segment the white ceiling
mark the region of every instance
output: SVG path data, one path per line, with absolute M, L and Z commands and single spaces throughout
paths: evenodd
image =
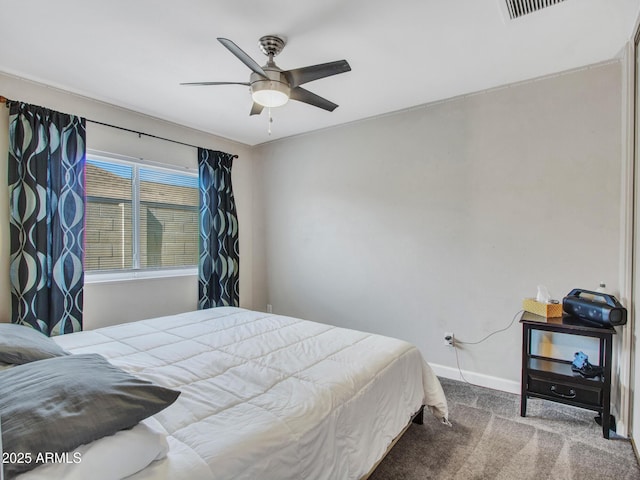
M 82 0 L 0 0 L 2 23 L 0 30 L 0 71 L 39 82 L 251 145 L 502 85 L 616 58 L 631 35 L 640 10 L 640 0 L 570 0 L 515 20 L 505 18 L 501 0 L 324 0 L 320 2 L 293 0 L 112 0 L 99 2 Z M 250 70 L 215 40 L 217 36 L 231 39 L 261 65 L 266 59 L 258 48 L 258 38 L 266 34 L 284 35 L 289 43 L 275 61 L 283 70 L 346 58 L 353 71 L 306 84 L 306 88 L 340 105 L 333 113 L 293 101 L 273 111 L 272 135 L 267 134 L 267 114 L 249 117 L 251 101 L 247 86 L 184 87 L 179 82 L 202 81 L 248 81 Z

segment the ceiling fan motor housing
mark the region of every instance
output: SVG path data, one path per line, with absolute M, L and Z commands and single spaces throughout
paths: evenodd
M 250 77 L 250 88 L 253 100 L 257 103 L 266 107 L 276 107 L 286 104 L 289 98 L 291 90 L 287 79 L 279 69 L 266 66 L 262 68 L 268 76 L 268 80 L 256 73 L 252 73 Z

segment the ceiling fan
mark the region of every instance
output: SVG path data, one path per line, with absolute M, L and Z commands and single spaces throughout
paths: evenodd
M 249 115 L 260 114 L 264 107 L 276 107 L 284 105 L 290 99 L 305 103 L 332 112 L 338 105 L 305 89 L 301 88 L 300 85 L 322 78 L 350 71 L 351 67 L 346 60 L 342 60 L 283 71 L 275 63 L 273 58 L 281 52 L 286 43 L 284 38 L 274 35 L 260 37 L 259 42 L 260 49 L 268 58 L 266 65 L 262 67 L 231 40 L 224 38 L 216 39 L 252 71 L 249 82 L 201 82 L 181 83 L 181 85 L 240 85 L 249 86 L 252 95 L 253 105 Z

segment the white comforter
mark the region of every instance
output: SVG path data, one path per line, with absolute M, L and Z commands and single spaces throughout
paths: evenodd
M 170 450 L 168 455 L 132 477 L 137 480 L 158 479 L 274 479 L 359 479 L 368 472 L 422 404 L 426 403 L 438 418 L 446 418 L 447 406 L 440 384 L 415 347 L 403 341 L 298 319 L 233 308 L 223 307 L 142 321 L 57 337 L 56 341 L 64 348 L 74 353 L 98 352 L 114 364 L 138 376 L 182 392 L 176 403 L 154 417 L 167 432 Z

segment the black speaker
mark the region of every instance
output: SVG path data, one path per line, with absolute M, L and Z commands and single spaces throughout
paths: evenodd
M 573 289 L 563 300 L 563 311 L 568 314 L 605 326 L 614 326 L 625 325 L 627 321 L 627 311 L 614 296 L 592 291 L 580 289 Z

